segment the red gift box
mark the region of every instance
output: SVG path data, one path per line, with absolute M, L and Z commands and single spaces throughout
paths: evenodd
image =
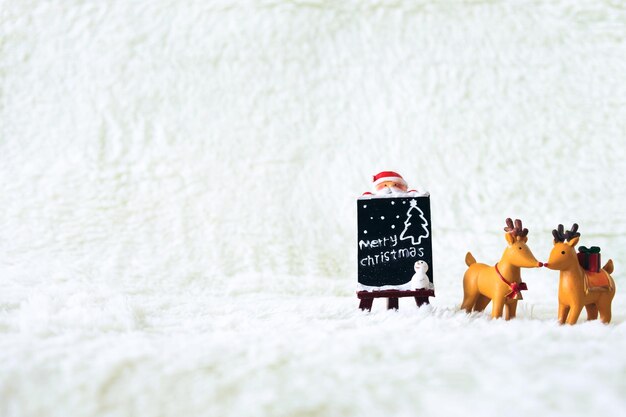
M 581 246 L 577 255 L 579 263 L 584 269 L 590 271 L 595 272 L 599 272 L 601 268 L 600 266 L 601 260 L 600 248 L 595 246 L 588 248 Z

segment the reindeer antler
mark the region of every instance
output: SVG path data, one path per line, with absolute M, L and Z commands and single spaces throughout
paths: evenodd
M 515 237 L 524 237 L 528 235 L 528 229 L 523 227 L 521 219 L 516 219 L 514 223 L 511 218 L 507 218 L 506 221 L 507 227 L 504 228 L 504 231 L 511 234 Z
M 566 240 L 569 241 L 575 238 L 580 236 L 580 234 L 581 233 L 577 232 L 578 228 L 579 227 L 577 223 L 574 223 L 570 230 L 566 232 L 565 233 Z
M 553 237 L 554 235 L 555 242 L 563 242 L 565 241 L 565 237 L 564 232 L 563 233 L 564 228 L 562 224 L 559 224 L 557 228 L 552 231 Z
M 572 240 L 572 239 L 580 236 L 580 232 L 577 232 L 578 228 L 578 224 L 574 223 L 570 230 L 566 231 L 564 230 L 564 226 L 561 224 L 558 225 L 558 228 L 553 230 L 552 233 L 554 237 L 556 242 L 563 242 Z

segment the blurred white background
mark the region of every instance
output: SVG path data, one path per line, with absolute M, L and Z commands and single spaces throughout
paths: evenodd
M 623 267 L 626 263 L 626 189 L 626 6 L 620 1 L 534 2 L 422 1 L 310 1 L 209 2 L 145 1 L 0 1 L 0 415 L 371 415 L 462 414 L 464 407 L 480 408 L 485 415 L 542 412 L 571 415 L 602 411 L 614 415 L 625 408 L 626 338 Z M 614 325 L 589 323 L 570 329 L 555 325 L 557 272 L 544 270 L 524 271 L 529 287 L 516 323 L 491 323 L 487 316 L 458 313 L 465 253 L 470 249 L 479 261 L 496 263 L 504 247 L 504 218 L 519 216 L 530 230 L 529 245 L 538 259 L 546 261 L 556 224 L 579 222 L 583 245 L 601 245 L 604 260 L 615 260 L 618 291 L 614 304 Z M 371 175 L 388 168 L 400 172 L 411 186 L 431 191 L 437 297 L 423 310 L 401 301 L 399 313 L 385 312 L 382 301 L 369 317 L 356 311 L 356 197 L 371 187 Z M 520 400 L 491 394 L 501 386 L 525 394 Z

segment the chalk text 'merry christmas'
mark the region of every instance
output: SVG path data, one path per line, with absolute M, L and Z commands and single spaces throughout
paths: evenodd
M 388 242 L 390 247 L 395 247 L 398 243 L 398 235 L 391 235 L 390 237 L 386 237 L 377 239 L 369 240 L 359 240 L 359 248 L 362 250 L 365 246 L 365 248 L 369 248 L 386 247 Z
M 378 264 L 397 260 L 398 259 L 414 257 L 424 257 L 424 249 L 422 248 L 408 247 L 410 248 L 405 248 L 382 251 L 380 253 L 368 255 L 359 260 L 361 266 L 373 266 Z M 390 235 L 392 236 L 376 239 L 359 241 L 359 247 L 362 251 L 364 248 L 375 248 L 396 247 L 398 244 L 398 235 Z
M 363 258 L 359 260 L 361 266 L 372 266 L 376 265 L 380 263 L 384 263 L 404 258 L 413 258 L 418 256 L 418 254 L 421 259 L 424 255 L 424 248 L 421 247 L 417 249 L 414 247 L 407 248 L 403 248 L 396 250 L 394 249 L 390 251 L 382 251 L 378 254 L 372 255 L 368 255 Z

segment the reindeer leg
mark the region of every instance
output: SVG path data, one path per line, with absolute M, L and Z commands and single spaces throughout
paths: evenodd
M 461 305 L 461 309 L 465 309 L 466 313 L 471 313 L 471 312 L 475 305 L 478 297 L 480 294 L 477 287 L 476 280 L 477 278 L 470 268 L 464 273 L 463 283 L 464 297 L 463 301 Z
M 564 304 L 560 303 L 559 302 L 558 313 L 558 320 L 560 324 L 564 324 L 568 315 L 570 308 L 570 307 Z
M 516 314 L 517 300 L 511 300 L 504 306 L 506 306 L 505 317 L 506 321 L 516 317 Z
M 576 324 L 582 310 L 583 306 L 581 305 L 572 305 L 569 313 L 567 316 L 566 323 L 572 325 Z
M 495 298 L 491 301 L 493 301 L 492 308 L 492 318 L 501 318 L 503 313 L 504 301 L 503 299 L 499 298 Z
M 600 319 L 603 324 L 609 324 L 611 320 L 611 311 L 609 308 L 608 310 L 604 312 L 604 314 L 601 313 L 600 315 Z
M 490 299 L 484 295 L 480 294 L 479 294 L 475 303 L 473 310 L 482 312 L 487 306 L 491 301 L 491 299 Z
M 587 312 L 587 319 L 590 320 L 596 320 L 598 317 L 598 306 L 595 304 L 589 304 L 585 306 L 585 308 Z
M 605 300 L 600 301 L 602 302 L 598 302 L 598 308 L 600 316 L 600 319 L 602 323 L 606 324 L 610 323 L 611 319 L 611 300 L 607 301 Z
M 466 313 L 471 313 L 472 309 L 475 304 L 477 296 L 478 295 L 472 294 L 468 295 L 465 295 L 462 303 L 461 308 L 462 309 L 466 311 Z

